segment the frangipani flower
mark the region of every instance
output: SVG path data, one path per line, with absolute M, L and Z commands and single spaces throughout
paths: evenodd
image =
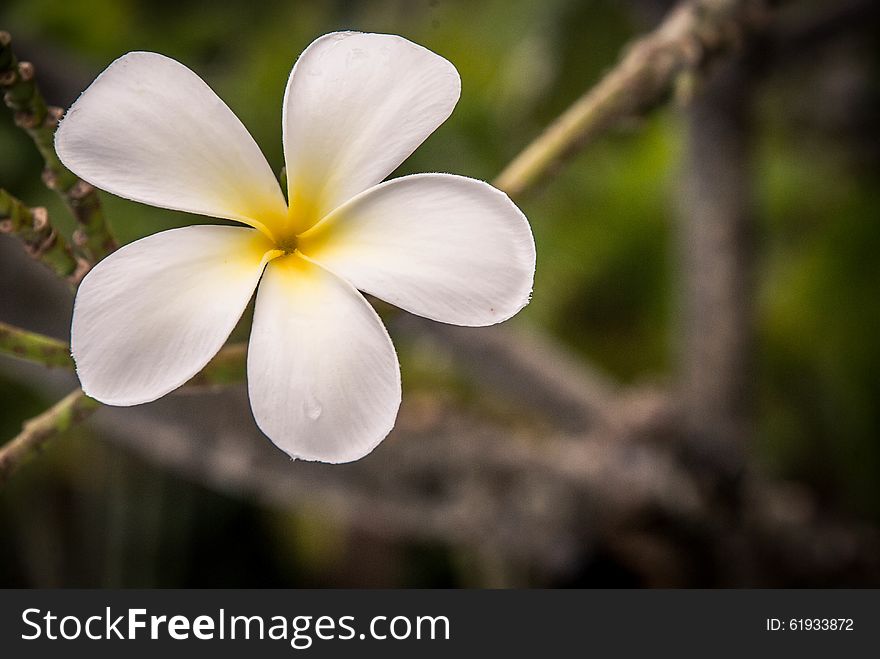
M 178 62 L 158 54 L 134 51 L 113 62 L 72 106 L 56 134 L 56 149 L 63 163 L 83 179 L 115 195 L 151 205 L 240 222 L 248 226 L 200 225 L 161 232 L 123 247 L 97 265 L 82 281 L 75 303 L 70 344 L 85 393 L 107 404 L 125 406 L 152 401 L 181 386 L 208 363 L 228 338 L 256 289 L 257 297 L 247 359 L 249 397 L 257 425 L 280 448 L 296 459 L 347 462 L 368 454 L 392 429 L 402 397 L 396 352 L 382 323 L 359 289 L 413 313 L 442 322 L 470 326 L 488 326 L 513 316 L 529 301 L 535 265 L 534 241 L 526 218 L 506 195 L 482 181 L 446 174 L 411 175 L 381 182 L 449 116 L 460 95 L 460 78 L 452 64 L 428 50 L 398 36 L 344 32 L 325 35 L 309 45 L 293 67 L 283 101 L 282 131 L 289 205 L 261 151 L 237 117 L 197 75 Z

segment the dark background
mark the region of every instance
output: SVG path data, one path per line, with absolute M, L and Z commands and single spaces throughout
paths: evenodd
M 0 491 L 0 586 L 659 586 L 878 585 L 880 498 L 880 222 L 877 15 L 869 3 L 790 2 L 773 28 L 726 63 L 700 74 L 691 104 L 674 99 L 645 118 L 625 120 L 518 202 L 532 223 L 539 253 L 534 298 L 521 315 L 500 329 L 455 331 L 381 308 L 401 355 L 405 403 L 396 431 L 368 458 L 348 466 L 291 463 L 254 429 L 243 388 L 176 396 L 139 408 L 99 411 L 92 421 L 57 440 Z M 352 29 L 400 34 L 450 59 L 462 74 L 462 98 L 451 118 L 396 172 L 447 171 L 490 180 L 554 118 L 612 67 L 625 44 L 657 25 L 669 3 L 574 0 L 462 2 L 259 2 L 10 0 L 0 6 L 0 28 L 11 31 L 19 57 L 33 61 L 46 99 L 65 108 L 115 57 L 132 50 L 153 50 L 176 58 L 200 74 L 243 120 L 276 170 L 281 168 L 280 106 L 289 67 L 312 39 L 328 31 Z M 0 236 L 0 320 L 68 339 L 71 296 L 8 238 Z M 1 357 L 0 362 L 0 441 L 75 385 L 73 378 Z M 46 205 L 55 224 L 69 232 L 73 222 L 40 181 L 40 156 L 0 107 L 0 184 L 31 205 Z M 197 219 L 102 195 L 112 227 L 122 242 Z M 714 248 L 739 279 L 731 303 L 712 308 Z M 731 227 L 732 244 L 700 233 L 718 209 Z M 248 322 L 234 336 L 245 340 Z

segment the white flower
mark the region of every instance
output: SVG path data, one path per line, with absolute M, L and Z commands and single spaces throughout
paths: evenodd
M 247 360 L 249 395 L 257 425 L 277 446 L 295 458 L 336 462 L 354 461 L 370 452 L 392 429 L 401 399 L 399 364 L 384 326 L 359 289 L 413 313 L 450 324 L 486 326 L 510 318 L 529 301 L 535 265 L 534 243 L 527 220 L 506 195 L 482 181 L 446 174 L 420 174 L 381 182 L 449 116 L 460 95 L 460 78 L 447 60 L 398 36 L 344 32 L 321 36 L 304 51 L 291 72 L 283 102 L 282 133 L 287 172 L 289 207 L 267 161 L 241 122 L 202 80 L 182 64 L 158 54 L 134 51 L 113 62 L 70 108 L 55 137 L 61 161 L 83 179 L 117 196 L 160 207 L 237 221 L 249 226 L 198 225 L 158 233 L 123 247 L 96 266 L 78 288 L 72 323 L 72 351 L 84 392 L 106 404 L 126 406 L 152 401 L 181 386 L 200 371 L 223 345 L 259 284 Z

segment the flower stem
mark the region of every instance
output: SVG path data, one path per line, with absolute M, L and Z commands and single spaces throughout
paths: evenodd
M 25 422 L 21 432 L 12 440 L 0 447 L 0 487 L 6 482 L 16 469 L 54 437 L 62 433 L 91 414 L 101 404 L 86 396 L 81 390 L 77 389 L 41 414 Z
M 54 133 L 64 111 L 60 108 L 47 105 L 36 83 L 34 67 L 30 62 L 19 62 L 11 47 L 11 38 L 8 32 L 0 31 L 0 86 L 5 104 L 14 112 L 15 123 L 30 136 L 45 162 L 43 178 L 47 186 L 58 193 L 72 213 L 78 224 L 73 241 L 76 252 L 90 263 L 94 264 L 116 248 L 116 243 L 105 220 L 98 195 L 94 187 L 78 178 L 62 164 L 54 148 Z

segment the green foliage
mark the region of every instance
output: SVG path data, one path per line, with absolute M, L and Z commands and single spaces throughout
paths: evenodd
M 811 477 L 832 491 L 841 492 L 861 509 L 880 515 L 880 488 L 877 483 L 880 470 L 880 379 L 876 376 L 880 365 L 880 307 L 877 300 L 880 278 L 877 256 L 880 245 L 880 227 L 871 219 L 877 216 L 880 198 L 875 184 L 852 158 L 848 146 L 826 136 L 796 134 L 792 131 L 778 130 L 768 134 L 761 158 L 761 202 L 765 210 L 760 299 L 763 448 L 772 465 L 794 475 Z

